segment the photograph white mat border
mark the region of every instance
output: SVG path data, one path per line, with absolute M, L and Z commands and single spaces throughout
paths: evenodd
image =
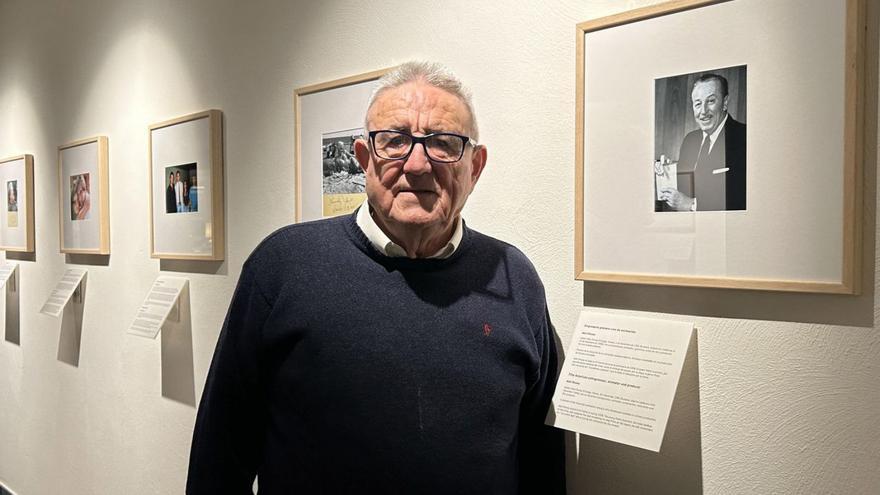
M 34 252 L 33 163 L 33 155 L 26 154 L 0 159 L 0 182 L 5 191 L 6 182 L 13 180 L 18 181 L 17 189 L 18 213 L 18 228 L 12 228 L 8 226 L 6 214 L 0 217 L 0 250 L 15 252 Z
M 323 163 L 321 154 L 322 136 L 327 133 L 343 130 L 363 127 L 369 97 L 376 86 L 379 78 L 394 68 L 386 68 L 296 89 L 294 93 L 295 135 L 295 176 L 296 184 L 295 217 L 296 222 L 314 220 L 323 218 Z M 315 166 L 306 166 L 302 164 L 318 164 Z
M 179 117 L 149 126 L 149 176 L 150 254 L 152 258 L 167 259 L 220 261 L 224 259 L 225 248 L 224 195 L 222 137 L 222 114 L 220 110 L 213 109 Z M 167 186 L 166 167 L 191 163 L 197 163 L 198 201 L 200 211 L 169 215 L 165 214 L 165 190 Z
M 582 280 L 814 292 L 857 293 L 859 229 L 861 134 L 861 108 L 858 102 L 862 81 L 864 8 L 862 0 L 839 0 L 832 8 L 822 0 L 765 3 L 757 0 L 736 0 L 724 3 L 700 1 L 666 3 L 578 25 L 578 70 L 576 168 L 575 278 Z M 748 210 L 741 212 L 654 213 L 653 208 L 653 176 L 650 172 L 653 149 L 654 79 L 733 65 L 748 65 Z M 725 25 L 723 35 L 697 27 Z M 694 32 L 702 32 L 700 50 L 693 51 Z M 804 162 L 815 164 L 810 174 L 800 174 Z M 805 124 L 812 118 L 831 125 Z M 784 154 L 772 150 L 781 143 Z
M 109 199 L 108 140 L 106 136 L 97 136 L 58 146 L 58 157 L 59 239 L 61 252 L 69 254 L 95 254 L 106 255 L 110 254 L 109 222 Z M 90 219 L 74 221 L 70 219 L 70 176 L 89 173 Z

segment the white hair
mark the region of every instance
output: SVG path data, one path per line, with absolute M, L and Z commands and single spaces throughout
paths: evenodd
M 368 122 L 370 109 L 381 94 L 388 90 L 396 88 L 411 82 L 421 81 L 429 85 L 445 91 L 459 98 L 467 109 L 470 115 L 469 125 L 471 134 L 470 138 L 476 142 L 479 142 L 479 133 L 471 93 L 455 75 L 447 68 L 439 63 L 423 61 L 411 61 L 400 65 L 379 79 L 378 85 L 371 94 L 364 122 L 365 129 L 369 129 Z

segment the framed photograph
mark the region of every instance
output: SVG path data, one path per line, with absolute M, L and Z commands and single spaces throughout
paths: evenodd
M 61 253 L 80 254 L 95 254 L 110 255 L 108 140 L 104 135 L 74 142 L 59 147 L 59 209 L 60 249 Z
M 34 252 L 34 212 L 33 189 L 33 155 L 22 155 L 0 160 L 0 183 L 4 184 L 7 196 L 6 200 L 5 215 L 0 216 L 0 250 L 24 252 Z
M 848 294 L 858 294 L 861 239 L 865 0 L 676 0 L 577 25 L 577 55 L 575 213 L 575 275 L 578 280 L 664 285 Z
M 149 127 L 149 149 L 151 257 L 162 259 L 201 260 L 219 261 L 224 259 L 225 245 L 222 127 L 222 111 L 209 110 L 154 124 Z
M 377 80 L 391 69 L 384 69 L 300 88 L 295 90 L 295 154 L 296 198 L 295 215 L 296 221 L 312 220 L 352 213 L 365 199 L 365 176 L 354 156 L 353 144 L 356 139 L 364 135 L 364 118 L 370 96 L 377 84 Z

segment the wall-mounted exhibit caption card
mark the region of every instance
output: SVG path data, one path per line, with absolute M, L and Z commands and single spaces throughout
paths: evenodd
M 181 293 L 188 284 L 188 279 L 179 277 L 159 276 L 154 283 L 143 304 L 139 309 L 135 319 L 129 329 L 127 333 L 143 337 L 155 339 L 163 325 L 176 308 L 175 314 L 179 320 L 179 308 L 178 303 Z
M 41 309 L 41 313 L 56 317 L 60 316 L 64 308 L 77 289 L 78 289 L 87 273 L 86 269 L 67 269 L 62 278 L 58 283 Z
M 18 267 L 18 263 L 7 263 L 0 264 L 0 288 L 4 287 L 16 271 Z
M 629 445 L 658 452 L 661 446 L 669 414 L 682 367 L 694 326 L 693 322 L 682 322 L 617 315 L 584 310 L 580 315 L 571 343 L 568 349 L 553 399 L 556 427 Z

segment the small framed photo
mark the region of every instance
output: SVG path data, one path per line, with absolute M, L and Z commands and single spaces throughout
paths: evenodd
M 5 184 L 6 194 L 6 202 L 5 215 L 0 216 L 0 250 L 24 252 L 34 252 L 34 246 L 33 155 L 22 155 L 0 160 L 0 183 Z
M 575 181 L 575 278 L 586 281 L 837 294 L 859 294 L 863 188 L 866 1 L 862 0 L 674 0 L 582 23 L 577 26 Z
M 365 176 L 354 156 L 353 146 L 356 139 L 364 135 L 364 118 L 370 96 L 377 85 L 377 80 L 392 68 L 379 70 L 295 89 L 296 197 L 295 217 L 297 222 L 330 217 L 352 213 L 365 199 Z
M 151 257 L 162 259 L 202 260 L 217 261 L 224 259 L 225 246 L 222 138 L 222 111 L 209 110 L 154 124 L 149 127 L 149 149 Z
M 106 136 L 99 136 L 70 143 L 59 147 L 59 209 L 60 249 L 61 253 L 80 254 L 110 255 L 108 142 Z

